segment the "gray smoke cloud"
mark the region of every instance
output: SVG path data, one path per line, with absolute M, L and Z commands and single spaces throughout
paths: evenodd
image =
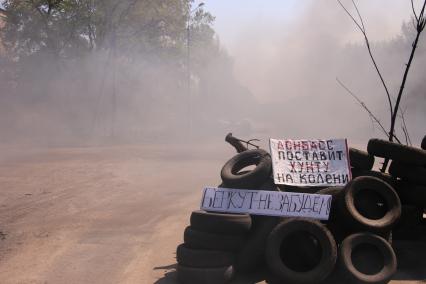
M 251 26 L 243 33 L 234 50 L 236 64 L 235 68 L 236 76 L 248 87 L 264 106 L 257 116 L 265 118 L 273 137 L 347 137 L 356 144 L 364 145 L 369 137 L 384 137 L 377 127 L 373 127 L 371 120 L 367 114 L 356 102 L 336 81 L 336 77 L 343 81 L 377 116 L 388 130 L 389 124 L 389 116 L 386 95 L 372 64 L 364 44 L 362 35 L 336 1 L 312 1 L 301 15 L 296 20 L 277 27 L 275 23 Z M 413 35 L 403 39 L 403 24 L 410 22 L 411 10 L 410 1 L 357 1 L 367 28 L 373 51 L 391 93 L 395 99 L 400 85 L 405 64 L 408 60 Z M 421 40 L 410 74 L 402 104 L 413 143 L 417 145 L 426 132 L 426 97 L 421 87 L 423 70 L 425 40 Z M 343 1 L 350 11 L 356 13 L 350 1 Z M 398 132 L 402 135 L 398 124 Z M 407 24 L 405 30 L 410 28 Z
M 369 137 L 384 137 L 363 109 L 336 82 L 337 76 L 367 104 L 388 129 L 389 123 L 388 106 L 384 91 L 373 68 L 360 34 L 336 1 L 311 1 L 303 13 L 290 23 L 280 26 L 275 22 L 251 25 L 242 33 L 229 56 L 224 50 L 218 52 L 198 68 L 198 78 L 192 78 L 192 91 L 189 99 L 181 67 L 169 63 L 159 62 L 143 54 L 131 61 L 120 57 L 114 63 L 108 62 L 108 53 L 95 53 L 80 62 L 69 62 L 61 66 L 48 60 L 33 63 L 37 72 L 26 73 L 25 87 L 2 93 L 0 126 L 2 133 L 0 143 L 32 143 L 44 145 L 73 145 L 123 142 L 128 143 L 140 143 L 171 140 L 177 141 L 206 140 L 220 144 L 228 131 L 242 138 L 261 138 L 264 148 L 269 137 L 284 138 L 316 138 L 347 137 L 352 143 L 364 146 Z M 364 1 L 359 2 L 375 55 L 392 94 L 396 96 L 410 49 L 412 37 L 404 38 L 403 34 L 409 34 L 409 24 L 403 30 L 403 23 L 410 21 L 411 11 L 408 1 Z M 413 143 L 417 145 L 426 132 L 426 99 L 422 77 L 426 51 L 424 38 L 420 44 L 407 84 L 406 93 L 402 104 Z M 193 57 L 213 51 L 193 48 Z M 112 63 L 116 72 L 114 84 Z M 345 5 L 350 6 L 350 1 L 344 1 Z

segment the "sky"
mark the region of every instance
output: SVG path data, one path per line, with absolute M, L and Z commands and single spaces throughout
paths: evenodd
M 206 9 L 214 15 L 216 19 L 214 27 L 223 45 L 230 50 L 234 49 L 238 41 L 253 25 L 268 26 L 288 24 L 298 18 L 311 0 L 270 0 L 266 1 L 258 0 L 204 0 Z
M 307 11 L 316 5 L 315 2 L 320 3 L 328 9 L 345 17 L 344 12 L 335 0 L 263 0 L 204 0 L 205 5 L 205 9 L 212 13 L 216 18 L 214 26 L 222 44 L 231 54 L 237 53 L 239 43 L 245 37 L 256 32 L 261 39 L 270 40 L 267 36 L 278 32 L 285 34 L 287 30 L 295 26 L 301 18 L 303 18 Z M 386 39 L 395 35 L 400 29 L 402 22 L 410 17 L 411 7 L 408 0 L 358 0 L 357 2 L 369 26 L 369 33 L 377 39 Z M 354 29 L 349 36 L 347 34 L 345 38 L 356 37 L 357 33 Z M 341 1 L 350 7 L 350 1 L 346 0 Z M 324 9 L 320 9 L 318 15 L 319 18 Z M 348 20 L 344 24 L 351 24 Z

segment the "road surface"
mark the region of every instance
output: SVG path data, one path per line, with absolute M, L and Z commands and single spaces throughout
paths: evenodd
M 191 211 L 198 209 L 202 188 L 207 185 L 217 185 L 220 180 L 220 170 L 224 162 L 233 154 L 233 149 L 224 143 L 222 147 L 206 147 L 194 149 L 177 145 L 42 149 L 30 149 L 6 148 L 0 150 L 0 282 L 5 284 L 72 283 L 137 283 L 176 284 L 176 272 L 175 248 L 182 242 L 184 228 L 188 225 Z M 243 278 L 233 282 L 242 284 L 265 283 Z M 394 283 L 426 283 L 418 281 Z

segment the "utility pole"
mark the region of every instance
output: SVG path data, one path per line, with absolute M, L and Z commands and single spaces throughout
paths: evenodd
M 113 68 L 112 73 L 113 71 L 112 78 L 112 106 L 111 123 L 110 134 L 112 139 L 114 139 L 116 134 L 115 131 L 116 126 L 117 106 L 117 102 L 116 73 L 116 67 L 117 61 L 116 56 L 117 58 L 116 35 L 116 29 L 114 25 L 113 32 L 112 46 L 113 50 Z
M 188 15 L 186 31 L 187 33 L 187 59 L 186 57 L 187 72 L 186 76 L 187 76 L 187 85 L 188 107 L 188 138 L 192 138 L 192 130 L 193 126 L 192 115 L 193 110 L 192 109 L 192 103 L 191 82 L 191 66 L 190 68 L 191 60 L 191 18 L 193 13 L 194 13 L 203 6 L 206 5 L 202 2 L 200 3 L 199 3 L 197 7 L 191 10 L 189 10 Z

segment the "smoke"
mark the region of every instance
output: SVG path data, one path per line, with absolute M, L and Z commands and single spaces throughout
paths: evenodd
M 265 118 L 273 137 L 347 137 L 354 143 L 364 145 L 369 137 L 385 137 L 368 115 L 357 103 L 336 81 L 336 76 L 348 86 L 376 115 L 388 130 L 390 119 L 386 95 L 370 59 L 361 34 L 336 1 L 311 1 L 302 14 L 291 22 L 283 20 L 280 26 L 273 22 L 255 23 L 243 31 L 233 51 L 235 55 L 235 70 L 237 78 L 248 87 L 263 106 L 257 115 L 257 119 Z M 410 23 L 411 5 L 406 1 L 357 1 L 366 26 L 374 54 L 392 95 L 395 99 L 402 79 L 403 71 L 411 50 L 412 33 L 406 39 L 408 24 L 403 31 L 403 23 Z M 423 90 L 422 65 L 424 59 L 425 40 L 421 40 L 410 74 L 402 106 L 405 111 L 405 118 L 414 144 L 418 145 L 426 132 L 424 121 L 426 121 L 426 97 Z M 352 13 L 356 13 L 350 1 L 342 1 Z M 399 137 L 403 137 L 398 124 Z
M 229 56 L 224 49 L 217 46 L 207 48 L 193 46 L 191 88 L 189 93 L 185 69 L 177 60 L 160 60 L 151 54 L 141 54 L 129 60 L 120 49 L 114 58 L 106 51 L 94 52 L 81 59 L 57 63 L 47 56 L 26 60 L 21 86 L 1 86 L 2 93 L 0 107 L 0 143 L 18 143 L 48 145 L 87 145 L 111 143 L 152 143 L 168 141 L 215 141 L 221 143 L 226 133 L 231 132 L 242 138 L 260 138 L 265 142 L 269 137 L 308 138 L 346 137 L 356 144 L 365 145 L 368 138 L 385 136 L 356 102 L 336 81 L 337 76 L 373 111 L 388 129 L 389 123 L 387 99 L 370 60 L 361 35 L 336 1 L 310 1 L 303 13 L 289 21 L 264 21 L 247 26 L 234 43 Z M 405 63 L 409 55 L 412 37 L 409 26 L 403 24 L 410 21 L 411 7 L 404 1 L 358 1 L 372 44 L 372 48 L 391 93 L 396 97 Z M 414 144 L 418 144 L 426 132 L 426 99 L 422 75 L 425 61 L 425 40 L 422 40 L 407 82 L 406 94 L 402 103 L 407 124 Z M 344 4 L 350 7 L 350 0 Z

